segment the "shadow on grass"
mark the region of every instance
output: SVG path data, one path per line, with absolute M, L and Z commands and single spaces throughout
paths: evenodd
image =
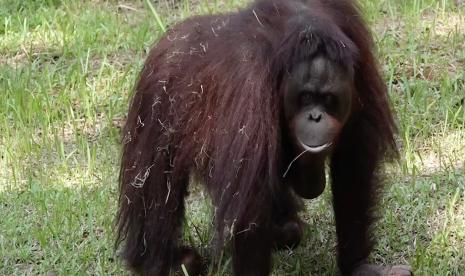
M 96 183 L 93 187 L 65 188 L 43 188 L 51 184 L 40 183 L 32 179 L 23 190 L 8 189 L 0 192 L 0 229 L 0 254 L 3 261 L 0 271 L 2 275 L 20 274 L 73 273 L 106 274 L 118 275 L 127 273 L 115 256 L 113 245 L 114 217 L 116 212 L 117 184 L 113 180 Z M 389 179 L 390 186 L 387 190 L 381 204 L 381 218 L 376 229 L 378 243 L 372 255 L 372 261 L 381 264 L 394 264 L 409 263 L 414 267 L 416 274 L 425 275 L 458 275 L 465 270 L 465 176 L 462 169 L 454 172 L 445 172 L 414 179 L 397 181 Z M 335 255 L 336 242 L 331 204 L 331 195 L 328 189 L 320 198 L 308 202 L 302 216 L 308 224 L 302 244 L 297 249 L 281 251 L 274 254 L 274 275 L 337 275 Z M 211 208 L 208 204 L 208 197 L 200 191 L 195 191 L 190 199 L 185 231 L 189 240 L 205 251 L 211 238 Z M 222 276 L 230 274 L 228 254 L 226 254 Z
M 397 177 L 388 179 L 385 192 L 379 207 L 379 220 L 375 228 L 376 235 L 378 242 L 370 258 L 371 262 L 384 265 L 405 264 L 411 265 L 417 275 L 443 275 L 449 273 L 453 275 L 460 275 L 465 269 L 465 176 L 463 168 L 455 171 L 443 172 L 415 178 L 406 176 L 401 179 Z M 294 250 L 284 250 L 274 254 L 274 275 L 336 275 L 338 271 L 336 260 L 336 243 L 334 221 L 331 203 L 331 192 L 328 188 L 322 196 L 317 199 L 306 202 L 306 209 L 300 216 L 308 223 L 302 244 Z M 196 209 L 188 214 L 187 221 L 189 226 L 186 231 L 192 237 L 188 239 L 197 241 L 197 246 L 204 250 L 209 247 L 203 241 L 208 240 L 211 235 L 210 219 L 205 217 L 205 207 L 196 206 L 196 194 L 191 198 L 190 209 Z M 198 202 L 209 202 L 202 193 Z

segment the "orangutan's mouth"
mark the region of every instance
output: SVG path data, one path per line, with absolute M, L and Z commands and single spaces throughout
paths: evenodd
M 301 141 L 299 138 L 299 142 L 302 147 L 308 152 L 315 153 L 319 153 L 331 147 L 332 143 L 333 142 L 329 142 L 321 145 L 315 146 L 311 146 L 307 145 Z

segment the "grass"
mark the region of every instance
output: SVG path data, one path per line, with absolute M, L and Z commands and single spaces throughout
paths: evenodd
M 113 249 L 113 221 L 116 210 L 120 128 L 127 110 L 128 98 L 138 72 L 152 42 L 161 35 L 163 27 L 193 14 L 232 10 L 246 3 L 237 0 L 182 1 L 177 9 L 171 0 L 152 1 L 152 9 L 147 1 L 100 1 L 42 0 L 34 1 L 0 0 L 0 76 L 0 275 L 35 274 L 126 274 Z M 377 264 L 410 263 L 418 275 L 462 275 L 465 271 L 465 8 L 455 7 L 452 0 L 363 0 L 362 5 L 375 36 L 380 60 L 398 121 L 401 158 L 399 164 L 389 166 L 386 192 L 381 204 L 383 212 L 377 228 L 378 244 L 371 257 Z M 333 217 L 330 211 L 330 194 L 327 190 L 323 196 L 307 203 L 308 212 L 301 214 L 309 224 L 303 245 L 295 250 L 275 254 L 274 275 L 334 275 L 336 271 Z M 205 194 L 197 191 L 189 200 L 186 237 L 205 251 L 211 235 L 208 228 L 210 211 Z

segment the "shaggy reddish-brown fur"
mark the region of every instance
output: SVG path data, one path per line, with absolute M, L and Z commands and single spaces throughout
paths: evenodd
M 133 270 L 145 274 L 166 275 L 182 247 L 180 240 L 184 211 L 184 201 L 191 172 L 196 172 L 205 182 L 216 209 L 215 216 L 219 239 L 223 240 L 224 227 L 232 228 L 233 246 L 233 267 L 236 275 L 260 275 L 269 274 L 272 238 L 268 231 L 279 216 L 295 214 L 297 205 L 287 188 L 282 186 L 282 176 L 289 162 L 291 147 L 287 138 L 282 103 L 282 82 L 286 73 L 298 62 L 320 53 L 354 70 L 355 106 L 331 157 L 331 170 L 338 241 L 338 263 L 344 275 L 350 273 L 356 265 L 366 259 L 372 247 L 370 228 L 373 221 L 372 210 L 377 198 L 379 183 L 376 178 L 378 166 L 387 153 L 395 151 L 393 137 L 394 125 L 387 99 L 386 88 L 381 78 L 373 55 L 371 38 L 353 1 L 347 0 L 269 0 L 259 1 L 242 11 L 228 14 L 194 17 L 172 27 L 153 48 L 146 61 L 135 90 L 124 131 L 124 145 L 120 175 L 120 194 L 118 220 L 118 244 L 124 241 L 123 251 L 125 260 Z M 302 33 L 311 34 L 313 41 L 303 39 Z

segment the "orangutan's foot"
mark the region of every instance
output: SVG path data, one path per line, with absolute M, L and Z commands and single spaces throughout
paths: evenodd
M 184 276 L 183 265 L 189 276 L 197 276 L 202 274 L 203 269 L 203 265 L 202 258 L 198 252 L 194 249 L 190 247 L 183 247 L 179 249 L 177 258 L 173 266 L 173 271 L 175 271 L 175 274 Z
M 279 250 L 284 249 L 295 248 L 300 244 L 303 233 L 304 224 L 299 218 L 295 218 L 288 221 L 281 225 L 275 226 L 274 233 L 274 247 Z

